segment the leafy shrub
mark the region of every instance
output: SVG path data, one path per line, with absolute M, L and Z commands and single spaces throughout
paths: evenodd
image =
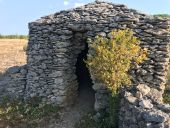
M 166 103 L 170 104 L 170 65 L 169 63 L 169 67 L 167 75 L 167 79 L 166 86 L 163 96 L 163 101 Z M 169 46 L 169 51 L 170 49 L 170 44 Z
M 93 52 L 94 50 L 94 53 L 90 54 L 88 54 L 86 62 L 91 74 L 92 75 L 96 78 L 97 78 L 101 81 L 107 85 L 107 86 L 113 93 L 118 92 L 119 88 L 123 85 L 130 85 L 131 83 L 130 75 L 128 75 L 128 72 L 132 66 L 132 64 L 131 66 L 132 61 L 138 63 L 138 64 L 145 60 L 147 55 L 147 51 L 146 49 L 142 49 L 139 45 L 139 40 L 135 37 L 133 36 L 133 32 L 129 29 L 125 29 L 127 30 L 114 30 L 109 34 L 110 38 L 106 38 L 99 36 L 98 36 L 94 39 L 96 40 L 90 41 L 90 47 Z
M 91 75 L 95 77 L 97 79 L 105 84 L 111 92 L 111 94 L 109 106 L 109 112 L 98 122 L 93 122 L 93 120 L 86 119 L 84 123 L 84 125 L 88 124 L 89 125 L 93 125 L 93 128 L 117 128 L 118 126 L 118 122 L 119 94 L 119 90 L 121 86 L 125 85 L 127 86 L 131 84 L 131 77 L 128 73 L 128 72 L 132 67 L 133 69 L 133 63 L 135 63 L 139 64 L 145 60 L 146 60 L 147 56 L 147 49 L 141 49 L 140 45 L 140 41 L 135 37 L 134 36 L 133 32 L 129 29 L 124 29 L 126 30 L 114 30 L 109 34 L 109 38 L 105 38 L 100 36 L 96 36 L 95 40 L 89 40 L 89 49 L 90 47 L 89 53 L 87 56 L 87 61 L 86 59 L 87 66 L 90 70 Z M 83 126 L 83 124 L 80 125 Z
M 166 103 L 170 104 L 170 89 L 168 89 L 170 88 L 166 89 L 163 95 L 163 101 Z
M 58 116 L 58 107 L 48 104 L 42 104 L 40 98 L 34 98 L 29 101 L 26 103 L 16 99 L 16 100 L 11 101 L 7 98 L 4 98 L 3 102 L 0 106 L 0 121 L 10 126 L 14 126 L 22 124 L 26 124 L 30 122 L 34 124 L 36 123 L 36 121 L 44 118 L 50 116 Z

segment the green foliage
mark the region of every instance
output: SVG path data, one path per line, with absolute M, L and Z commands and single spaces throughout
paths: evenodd
M 93 117 L 94 115 L 93 114 L 89 114 L 83 117 L 75 126 L 75 128 L 116 128 L 118 127 L 113 127 L 110 125 L 111 123 L 109 119 L 109 117 L 108 113 L 103 113 L 103 115 L 97 120 L 99 121 L 95 121 Z
M 166 85 L 167 83 L 167 88 L 169 88 L 170 90 L 170 68 L 168 69 L 167 78 L 167 82 Z
M 170 104 L 170 65 L 169 63 L 169 67 L 167 75 L 167 79 L 166 86 L 163 96 L 163 101 L 166 103 Z M 170 43 L 169 45 L 169 51 L 170 49 Z
M 112 96 L 110 96 L 109 103 L 109 111 L 108 115 L 110 115 L 106 118 L 108 118 L 107 121 L 109 123 L 107 123 L 109 127 L 107 128 L 118 128 L 118 119 L 119 105 L 119 95 L 117 94 L 112 94 Z
M 0 39 L 28 39 L 28 36 L 26 35 L 1 35 L 0 33 Z
M 100 124 L 97 123 L 93 118 L 93 114 L 90 113 L 90 114 L 84 116 L 80 121 L 75 124 L 75 128 L 97 128 L 98 125 L 98 128 L 100 128 Z
M 57 117 L 58 115 L 58 107 L 48 104 L 42 104 L 40 98 L 34 98 L 29 101 L 26 103 L 22 102 L 18 100 L 9 101 L 8 98 L 4 98 L 3 102 L 0 106 L 0 121 L 3 122 L 4 122 L 10 126 L 15 126 L 19 124 L 23 124 L 28 123 L 29 125 L 29 122 L 33 122 L 34 125 L 38 119 L 39 120 L 49 116 L 53 116 Z
M 155 14 L 157 15 L 153 15 L 156 16 L 166 18 L 170 18 L 170 15 L 168 14 Z
M 163 96 L 163 101 L 166 103 L 170 104 L 170 67 L 168 70 L 167 79 L 166 86 Z
M 75 128 L 118 128 L 118 117 L 119 99 L 118 95 L 116 95 L 113 97 L 114 96 L 110 97 L 109 110 L 109 112 L 108 113 L 104 111 L 105 112 L 99 112 L 101 113 L 101 117 L 96 121 L 95 119 L 94 121 L 94 114 L 92 113 L 85 116 L 75 125 Z
M 163 101 L 166 103 L 170 104 L 170 89 L 166 89 L 163 95 Z
M 133 32 L 129 29 L 125 29 L 127 30 L 113 30 L 110 34 L 110 39 L 99 36 L 96 37 L 94 41 L 89 41 L 89 45 L 91 49 L 91 51 L 95 51 L 91 54 L 88 54 L 86 62 L 91 74 L 96 78 L 106 84 L 106 85 L 114 94 L 118 92 L 119 88 L 123 85 L 130 85 L 131 83 L 131 78 L 128 74 L 128 72 L 132 66 L 132 64 L 131 66 L 132 61 L 138 63 L 138 64 L 145 60 L 147 55 L 147 50 L 145 49 L 141 49 L 139 45 L 139 40 L 135 37 L 133 36 Z
M 117 128 L 118 126 L 118 122 L 119 100 L 119 90 L 121 86 L 125 85 L 127 86 L 131 84 L 131 78 L 129 74 L 128 75 L 129 70 L 133 68 L 132 62 L 133 63 L 141 64 L 143 61 L 147 59 L 147 49 L 141 49 L 140 45 L 140 41 L 135 37 L 134 36 L 133 32 L 129 29 L 124 29 L 126 30 L 114 30 L 109 34 L 109 38 L 105 38 L 100 36 L 96 36 L 95 40 L 91 41 L 90 39 L 89 42 L 89 46 L 90 50 L 88 55 L 87 56 L 86 64 L 90 70 L 91 75 L 93 76 L 98 80 L 104 83 L 108 88 L 111 92 L 111 94 L 109 106 L 109 112 L 102 117 L 99 122 L 95 122 L 93 118 L 86 118 L 83 123 L 80 123 L 81 128 L 84 128 L 81 126 L 92 128 Z

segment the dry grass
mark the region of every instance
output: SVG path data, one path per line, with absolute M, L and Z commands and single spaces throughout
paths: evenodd
M 5 72 L 7 68 L 14 66 L 18 66 L 26 64 L 26 57 L 25 53 L 23 49 L 24 45 L 28 44 L 27 43 L 27 40 L 23 39 L 0 39 L 0 73 L 1 73 Z

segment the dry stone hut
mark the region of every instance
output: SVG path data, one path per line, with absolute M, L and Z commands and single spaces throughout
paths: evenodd
M 96 1 L 96 2 L 85 5 L 81 7 L 65 11 L 61 11 L 52 15 L 46 16 L 29 24 L 29 41 L 27 55 L 28 69 L 25 94 L 27 98 L 37 96 L 41 96 L 46 101 L 61 106 L 65 106 L 73 103 L 78 94 L 79 82 L 83 80 L 87 76 L 89 81 L 90 77 L 86 68 L 85 70 L 85 64 L 83 63 L 83 59 L 86 55 L 88 51 L 87 38 L 93 38 L 98 34 L 102 36 L 107 36 L 110 31 L 114 29 L 122 29 L 129 28 L 133 30 L 135 34 L 141 41 L 141 47 L 150 49 L 149 50 L 148 60 L 141 65 L 137 65 L 135 70 L 131 71 L 131 75 L 133 76 L 134 89 L 122 92 L 122 96 L 120 114 L 120 128 L 158 128 L 169 127 L 165 124 L 168 121 L 169 115 L 163 111 L 170 112 L 170 106 L 162 104 L 162 95 L 164 91 L 169 58 L 168 51 L 168 43 L 170 40 L 168 32 L 170 22 L 166 19 L 159 18 L 144 14 L 132 9 L 127 8 L 125 5 L 117 5 L 110 3 Z M 95 101 L 94 106 L 96 110 L 104 109 L 108 103 L 108 92 L 106 87 L 102 83 L 98 83 L 91 75 L 92 87 L 95 91 Z

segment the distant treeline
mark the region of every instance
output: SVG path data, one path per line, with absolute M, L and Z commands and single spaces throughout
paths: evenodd
M 28 39 L 28 36 L 26 35 L 1 35 L 0 33 L 0 39 Z
M 165 18 L 170 18 L 170 14 L 157 14 L 153 16 L 157 16 Z

